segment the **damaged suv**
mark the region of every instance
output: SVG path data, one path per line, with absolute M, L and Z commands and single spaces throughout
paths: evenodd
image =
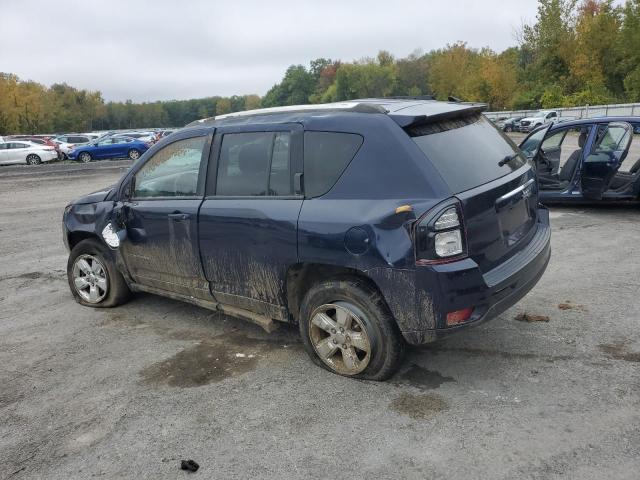
M 314 363 L 338 374 L 376 380 L 388 378 L 399 366 L 405 344 L 421 345 L 494 317 L 522 298 L 541 278 L 550 258 L 550 229 L 547 209 L 539 205 L 535 171 L 518 149 L 481 114 L 483 106 L 418 99 L 367 99 L 334 104 L 276 108 L 237 113 L 199 121 L 163 139 L 142 156 L 114 187 L 81 198 L 66 207 L 63 218 L 65 243 L 70 252 L 67 271 L 72 294 L 81 305 L 112 308 L 125 302 L 132 292 L 148 292 L 188 302 L 250 320 L 270 331 L 279 321 L 298 324 L 304 345 Z

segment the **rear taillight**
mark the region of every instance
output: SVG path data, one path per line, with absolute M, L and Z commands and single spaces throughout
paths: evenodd
M 415 231 L 416 264 L 422 264 L 445 263 L 466 257 L 466 238 L 460 205 L 457 200 L 452 200 L 428 212 L 418 221 Z

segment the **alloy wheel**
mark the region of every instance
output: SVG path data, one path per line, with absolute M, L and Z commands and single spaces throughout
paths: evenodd
M 319 358 L 332 370 L 343 375 L 355 375 L 362 372 L 368 365 L 371 358 L 371 343 L 365 329 L 361 314 L 356 312 L 357 308 L 351 308 L 350 304 L 345 303 L 341 305 L 333 304 L 323 304 L 312 313 L 309 336 L 314 349 Z
M 106 296 L 108 292 L 108 283 L 107 272 L 105 266 L 97 257 L 87 254 L 79 256 L 75 261 L 73 267 L 73 280 L 76 291 L 84 301 L 94 304 L 101 302 Z

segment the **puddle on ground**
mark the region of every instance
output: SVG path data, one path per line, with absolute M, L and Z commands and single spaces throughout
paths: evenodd
M 434 389 L 447 382 L 455 382 L 456 380 L 452 377 L 444 376 L 436 371 L 431 371 L 413 363 L 408 369 L 394 377 L 393 383 L 397 385 L 408 385 L 423 389 Z
M 292 350 L 291 346 L 279 338 L 254 339 L 237 333 L 223 335 L 202 341 L 177 353 L 172 357 L 143 369 L 140 373 L 143 383 L 151 385 L 164 385 L 183 388 L 196 387 L 221 381 L 227 378 L 244 374 L 254 370 L 258 363 L 259 358 L 263 357 L 272 352 Z
M 415 420 L 423 420 L 434 416 L 438 413 L 448 410 L 448 403 L 441 397 L 434 394 L 417 394 L 402 393 L 399 397 L 392 401 L 390 405 L 390 409 L 400 414 L 406 415 Z
M 640 362 L 640 352 L 632 352 L 628 351 L 627 346 L 629 342 L 627 339 L 622 341 L 618 341 L 611 344 L 600 344 L 599 347 L 602 352 L 606 354 L 613 359 L 636 363 Z

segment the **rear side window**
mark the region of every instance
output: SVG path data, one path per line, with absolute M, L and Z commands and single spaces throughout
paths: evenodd
M 418 127 L 409 128 L 407 132 L 444 179 L 455 194 L 489 182 L 515 171 L 526 163 L 525 158 L 520 155 L 518 149 L 481 114 L 455 119 L 437 122 Z M 500 167 L 499 162 L 509 156 L 518 155 Z
M 216 185 L 216 195 L 225 196 L 286 196 L 292 194 L 290 170 L 290 132 L 248 132 L 227 134 L 223 136 L 220 152 Z
M 356 154 L 363 142 L 363 138 L 357 134 L 330 132 L 319 132 L 307 131 L 304 135 L 304 179 L 305 197 L 311 198 L 323 195 L 331 189 Z

